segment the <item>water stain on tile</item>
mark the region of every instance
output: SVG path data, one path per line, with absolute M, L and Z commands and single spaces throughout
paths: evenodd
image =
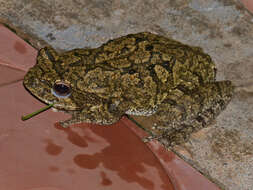
M 71 168 L 68 168 L 66 171 L 68 172 L 66 173 L 73 174 L 75 173 L 75 170 Z
M 173 154 L 173 153 L 169 151 L 168 153 L 166 149 L 165 151 L 165 147 L 161 146 L 160 145 L 157 141 L 153 140 L 149 142 L 148 145 L 155 154 L 157 154 L 157 158 L 158 157 L 164 161 L 165 162 L 169 163 L 174 160 L 175 160 L 175 154 Z
M 56 129 L 63 130 L 67 135 L 68 140 L 73 144 L 79 147 L 87 147 L 88 145 L 84 137 L 80 136 L 77 132 L 73 131 L 70 127 L 68 128 L 63 128 L 63 127 L 58 124 L 60 123 L 56 123 L 55 126 Z
M 97 158 L 94 156 L 82 154 L 79 154 L 75 156 L 73 160 L 74 160 L 74 163 L 77 163 L 75 164 L 82 168 L 89 169 L 93 169 L 97 168 L 100 162 L 101 162 L 99 158 Z
M 129 183 L 136 182 L 144 188 L 149 189 L 155 189 L 157 182 L 154 182 L 149 176 L 150 169 L 157 171 L 159 177 L 160 175 L 161 182 L 159 182 L 159 186 L 163 189 L 169 188 L 167 186 L 168 182 L 168 178 L 163 175 L 163 169 L 157 169 L 156 160 L 154 160 L 153 155 L 148 158 L 147 157 L 149 150 L 135 135 L 126 135 L 127 130 L 122 126 L 113 125 L 105 128 L 100 126 L 88 127 L 95 135 L 102 137 L 108 144 L 106 147 L 93 154 L 89 154 L 81 153 L 74 156 L 73 161 L 76 165 L 82 168 L 87 169 L 94 169 L 99 168 L 102 166 L 110 171 L 115 171 L 121 179 Z M 108 183 L 109 181 L 105 179 L 104 183 Z M 85 133 L 86 128 L 82 128 Z
M 101 171 L 100 174 L 102 179 L 101 183 L 103 186 L 107 186 L 112 185 L 112 181 L 108 178 L 105 172 Z
M 46 186 L 48 187 L 40 187 L 25 189 L 28 190 L 63 190 L 65 189 L 55 188 L 57 187 L 52 187 Z
M 230 43 L 224 43 L 223 45 L 225 46 L 223 47 L 230 48 L 232 47 L 232 44 Z
M 14 45 L 14 49 L 21 54 L 25 54 L 27 52 L 26 48 L 23 43 L 22 43 L 18 41 L 16 41 Z
M 46 147 L 46 151 L 49 155 L 53 155 L 54 156 L 58 155 L 62 152 L 63 148 L 63 147 L 60 146 L 53 143 L 51 140 L 47 139 L 46 141 L 47 145 Z
M 53 35 L 52 33 L 49 33 L 45 36 L 51 41 L 57 40 L 56 39 Z
M 55 166 L 50 166 L 49 169 L 49 171 L 54 172 L 58 172 L 59 170 L 59 168 Z

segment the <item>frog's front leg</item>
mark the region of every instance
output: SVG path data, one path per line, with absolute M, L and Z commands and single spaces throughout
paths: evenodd
M 121 111 L 117 111 L 110 109 L 108 109 L 108 105 L 104 105 L 102 106 L 93 106 L 89 108 L 84 108 L 83 110 L 77 111 L 73 111 L 71 112 L 72 116 L 70 119 L 60 122 L 61 126 L 65 128 L 73 124 L 86 123 L 90 123 L 102 125 L 110 125 L 116 122 L 120 119 L 123 114 L 123 112 Z
M 83 122 L 79 114 L 77 113 L 72 113 L 72 117 L 71 118 L 64 121 L 61 121 L 59 122 L 62 127 L 67 128 L 71 125 L 76 124 L 82 123 Z
M 144 139 L 144 142 L 153 139 L 157 139 L 161 142 L 168 147 L 185 142 L 189 139 L 190 135 L 206 126 L 224 109 L 230 100 L 232 96 L 234 88 L 230 81 L 223 81 L 219 82 L 208 83 L 203 85 L 191 91 L 183 88 L 178 88 L 170 92 L 169 96 L 163 101 L 158 110 L 155 116 L 155 120 L 157 121 L 157 126 L 152 127 L 152 135 Z

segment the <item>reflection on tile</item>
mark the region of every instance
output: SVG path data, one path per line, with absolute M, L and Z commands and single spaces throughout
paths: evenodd
M 172 152 L 167 150 L 163 147 L 162 147 L 160 143 L 155 140 L 152 141 L 147 144 L 157 157 L 158 158 L 165 169 L 173 184 L 176 189 L 183 190 L 193 190 L 197 189 L 214 190 L 219 190 L 219 188 L 214 184 L 189 165 L 176 155 Z

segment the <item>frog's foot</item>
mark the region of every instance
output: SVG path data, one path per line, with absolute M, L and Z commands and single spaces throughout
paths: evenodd
M 71 118 L 71 119 L 66 120 L 64 121 L 60 121 L 59 123 L 63 128 L 67 128 L 71 125 L 73 124 L 82 123 L 77 121 L 77 120 Z
M 198 125 L 194 124 L 196 125 L 189 126 L 185 126 L 178 130 L 175 130 L 175 129 L 168 133 L 160 136 L 158 137 L 158 141 L 163 144 L 166 148 L 171 148 L 175 146 L 176 145 L 184 144 L 185 143 L 189 140 L 192 133 L 199 131 L 202 127 L 203 126 L 199 123 Z
M 159 138 L 159 136 L 152 135 L 144 138 L 142 138 L 142 140 L 145 144 L 146 143 L 147 143 L 153 140 L 158 140 Z
M 171 148 L 175 146 L 176 145 L 182 144 L 188 141 L 190 137 L 190 134 L 199 130 L 202 127 L 197 127 L 196 125 L 194 126 L 186 126 L 178 130 L 174 129 L 172 129 L 168 131 L 164 131 L 164 133 L 160 135 L 152 135 L 144 138 L 141 140 L 145 143 L 147 143 L 153 140 L 157 140 L 167 148 Z

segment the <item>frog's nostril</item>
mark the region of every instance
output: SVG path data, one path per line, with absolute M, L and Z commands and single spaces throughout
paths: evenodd
M 71 94 L 71 90 L 70 85 L 64 82 L 60 81 L 59 82 L 55 82 L 55 83 L 52 89 L 52 93 L 57 97 L 62 98 L 66 98 Z

